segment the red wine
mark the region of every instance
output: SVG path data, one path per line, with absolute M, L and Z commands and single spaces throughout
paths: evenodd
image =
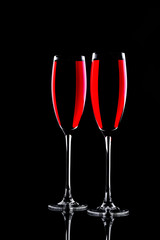
M 115 129 L 117 129 L 124 110 L 126 100 L 127 88 L 127 79 L 126 68 L 125 57 L 123 53 L 119 55 L 115 54 L 114 55 L 110 54 L 106 55 L 97 54 L 93 54 L 93 58 L 91 67 L 90 86 L 91 101 L 95 118 L 99 127 L 106 135 L 110 135 Z
M 114 124 L 114 127 L 117 128 L 119 124 L 123 111 L 125 106 L 127 90 L 127 78 L 126 69 L 126 65 L 124 60 L 118 60 L 119 70 L 119 93 L 117 109 L 116 116 Z
M 69 133 L 72 130 L 78 127 L 83 111 L 85 102 L 87 85 L 86 82 L 86 70 L 85 61 L 83 56 L 79 57 L 81 58 L 76 58 L 72 57 L 68 58 L 62 57 L 55 57 L 53 62 L 52 77 L 52 84 L 51 88 L 52 92 L 52 97 L 53 105 L 56 117 L 59 125 L 65 133 Z

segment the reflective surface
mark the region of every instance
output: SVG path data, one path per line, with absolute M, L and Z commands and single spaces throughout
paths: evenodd
M 76 239 L 93 239 L 104 240 L 135 239 L 140 239 L 146 235 L 151 236 L 155 235 L 153 230 L 152 232 L 153 226 L 153 221 L 146 221 L 147 219 L 143 218 L 143 216 L 139 217 L 134 214 L 135 213 L 131 214 L 125 218 L 102 218 L 92 217 L 87 215 L 86 211 L 84 212 L 78 212 L 74 213 L 72 212 L 68 213 L 64 212 L 63 213 L 49 212 L 47 231 L 48 235 L 48 239 L 69 240 Z M 147 232 L 146 230 L 147 227 Z

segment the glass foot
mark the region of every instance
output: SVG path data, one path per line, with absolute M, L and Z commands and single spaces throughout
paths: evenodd
M 95 209 L 88 209 L 87 212 L 90 216 L 103 217 L 111 216 L 114 217 L 121 217 L 129 215 L 129 210 L 123 210 L 118 207 L 117 207 L 112 203 L 109 204 L 111 205 L 107 205 L 104 203 L 99 207 L 98 207 Z
M 66 202 L 62 200 L 60 203 L 52 205 L 48 205 L 48 209 L 52 211 L 67 211 L 65 210 L 74 211 L 84 211 L 86 210 L 88 206 L 86 205 L 81 205 L 73 200 L 72 202 Z

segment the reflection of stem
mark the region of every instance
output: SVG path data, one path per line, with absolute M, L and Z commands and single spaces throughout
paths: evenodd
M 102 219 L 104 226 L 105 230 L 106 240 L 110 240 L 111 236 L 111 231 L 112 225 L 114 221 L 114 218 L 108 217 L 110 218 L 102 218 Z
M 73 212 L 65 211 L 63 212 L 62 213 L 64 218 L 65 226 L 65 240 L 70 240 L 70 235 L 71 225 L 71 221 L 74 213 Z

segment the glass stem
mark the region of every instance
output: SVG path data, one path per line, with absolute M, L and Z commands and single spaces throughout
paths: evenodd
M 104 203 L 108 205 L 112 202 L 111 193 L 111 136 L 105 136 L 105 140 L 106 152 L 106 169 L 105 188 L 105 192 Z
M 72 136 L 70 134 L 66 134 L 68 135 L 65 135 L 66 147 L 66 172 L 65 187 L 64 201 L 69 202 L 72 200 L 71 187 L 71 142 Z

